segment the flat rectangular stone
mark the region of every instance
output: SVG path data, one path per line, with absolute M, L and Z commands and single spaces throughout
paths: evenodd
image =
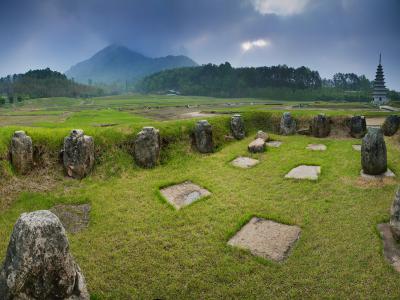
M 373 180 L 380 180 L 386 177 L 395 177 L 396 175 L 389 169 L 388 168 L 386 172 L 382 174 L 376 175 L 365 174 L 363 170 L 360 171 L 360 173 L 361 177 L 366 179 Z
M 352 148 L 356 151 L 361 151 L 361 145 L 352 145 Z
M 232 165 L 237 167 L 244 168 L 250 168 L 258 164 L 259 162 L 259 160 L 254 159 L 247 157 L 238 157 L 230 163 L 232 164 Z
M 282 144 L 282 142 L 280 141 L 270 141 L 272 142 L 267 142 L 266 145 L 268 147 L 272 147 L 277 148 L 281 146 Z
M 267 259 L 269 259 L 280 262 L 286 259 L 292 247 L 299 238 L 301 230 L 300 227 L 296 226 L 287 225 L 256 217 L 254 217 L 244 226 L 228 241 L 228 245 L 248 250 L 254 255 Z
M 187 181 L 180 184 L 174 185 L 164 188 L 160 190 L 161 193 L 169 203 L 173 205 L 178 210 L 183 207 L 188 205 L 204 197 L 211 195 L 209 191 L 189 181 Z
M 300 179 L 317 180 L 319 175 L 321 172 L 321 167 L 319 166 L 313 166 L 301 165 L 293 169 L 287 174 L 286 173 L 285 178 Z
M 306 149 L 316 151 L 325 151 L 327 149 L 326 145 L 320 144 L 309 144 L 306 148 Z
M 248 146 L 248 150 L 253 153 L 262 152 L 266 151 L 265 150 L 265 141 L 261 138 L 257 138 L 257 139 L 251 142 Z

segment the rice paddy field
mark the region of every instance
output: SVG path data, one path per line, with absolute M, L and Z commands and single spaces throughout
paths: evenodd
M 398 177 L 374 181 L 360 179 L 360 153 L 351 146 L 362 141 L 339 135 L 321 139 L 301 135 L 281 136 L 276 133 L 276 125 L 283 111 L 291 111 L 295 117 L 304 121 L 321 111 L 333 117 L 362 114 L 371 119 L 380 119 L 388 114 L 363 103 L 302 103 L 247 99 L 221 99 L 192 97 L 142 96 L 123 96 L 93 99 L 33 99 L 18 106 L 0 108 L 0 261 L 4 258 L 13 225 L 22 212 L 51 208 L 57 204 L 91 204 L 89 227 L 77 233 L 68 235 L 71 251 L 85 276 L 92 299 L 318 299 L 322 298 L 349 299 L 391 299 L 400 297 L 399 275 L 385 260 L 377 225 L 389 221 L 389 211 L 400 176 L 399 136 L 387 137 L 388 166 Z M 228 240 L 254 216 L 301 227 L 300 237 L 284 262 L 276 262 L 254 256 L 250 252 L 227 245 Z M 81 128 L 95 139 L 96 165 L 91 175 L 82 180 L 74 180 L 66 177 L 57 158 L 64 138 L 72 128 Z M 144 126 L 153 126 L 160 129 L 162 144 L 160 165 L 152 169 L 141 169 L 134 163 L 131 146 L 136 134 Z M 8 160 L 8 146 L 14 130 L 24 130 L 32 137 L 36 156 L 34 170 L 27 176 L 16 175 Z M 160 194 L 160 188 L 189 180 L 207 189 L 211 195 L 179 210 L 174 209 Z M 196 120 L 205 117 L 212 124 L 215 149 L 213 154 L 199 154 L 191 145 L 191 136 Z M 282 141 L 280 148 L 268 148 L 264 153 L 250 154 L 246 149 L 258 130 L 268 131 L 272 139 Z M 300 165 L 321 166 L 321 173 L 317 181 L 284 179 L 286 173 Z M 230 114 L 241 112 L 245 122 L 247 137 L 240 141 L 228 140 Z M 258 159 L 260 163 L 249 169 L 236 168 L 230 164 L 238 155 Z M 305 148 L 310 144 L 325 144 L 327 151 L 311 151 Z

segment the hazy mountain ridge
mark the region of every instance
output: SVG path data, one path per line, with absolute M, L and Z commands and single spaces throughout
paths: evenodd
M 87 60 L 81 62 L 73 66 L 65 73 L 70 78 L 74 78 L 76 82 L 86 83 L 90 80 L 94 83 L 103 83 L 108 84 L 120 82 L 124 84 L 126 80 L 131 83 L 136 81 L 148 75 L 164 70 L 185 67 L 197 66 L 197 63 L 191 59 L 183 55 L 177 56 L 170 55 L 165 57 L 153 58 L 147 57 L 139 53 L 133 51 L 126 47 L 118 45 L 112 45 L 103 49 Z

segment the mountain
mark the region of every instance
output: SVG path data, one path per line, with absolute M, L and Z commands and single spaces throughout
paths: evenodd
M 169 56 L 157 58 L 150 58 L 131 50 L 126 47 L 118 45 L 112 45 L 105 48 L 97 53 L 89 59 L 72 66 L 65 74 L 70 78 L 74 78 L 75 81 L 85 83 L 89 82 L 106 84 L 121 83 L 125 84 L 126 80 L 130 83 L 135 82 L 148 75 L 161 71 L 175 68 L 197 66 L 197 63 L 185 56 Z

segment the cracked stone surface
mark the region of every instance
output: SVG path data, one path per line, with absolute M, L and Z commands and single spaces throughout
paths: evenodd
M 360 172 L 361 177 L 362 177 L 366 179 L 375 180 L 380 180 L 386 177 L 395 177 L 396 175 L 389 169 L 387 169 L 387 171 L 381 174 L 377 175 L 372 175 L 364 173 L 364 172 L 362 169 Z
M 319 166 L 313 166 L 301 165 L 293 169 L 287 174 L 286 173 L 285 178 L 299 179 L 316 180 L 317 180 L 321 172 L 321 167 Z
M 287 258 L 292 248 L 300 236 L 301 230 L 298 226 L 287 225 L 256 217 L 254 217 L 244 226 L 228 241 L 228 245 L 248 250 L 254 255 L 267 259 L 269 259 L 280 262 Z
M 164 188 L 160 190 L 161 194 L 167 199 L 167 201 L 177 209 L 180 209 L 198 200 L 212 194 L 207 190 L 189 181 L 187 181 L 182 183 L 174 185 Z
M 316 151 L 325 151 L 327 148 L 327 146 L 322 144 L 309 144 L 306 148 L 306 149 Z
M 230 163 L 232 164 L 232 165 L 237 167 L 244 168 L 250 168 L 258 164 L 259 162 L 259 160 L 254 159 L 247 157 L 238 157 Z
M 280 141 L 270 141 L 272 142 L 267 142 L 266 145 L 268 147 L 279 148 L 282 144 L 282 142 Z

